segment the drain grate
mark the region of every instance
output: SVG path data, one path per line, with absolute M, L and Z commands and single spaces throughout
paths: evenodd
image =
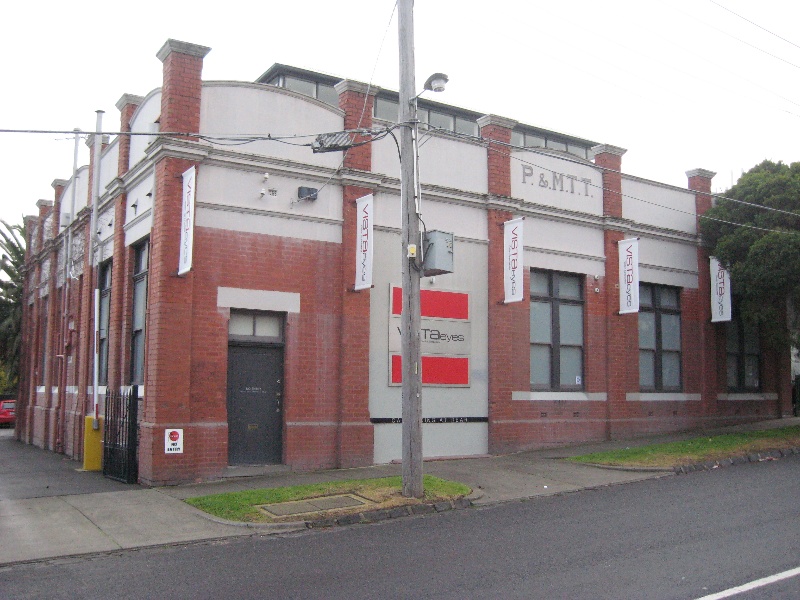
M 277 517 L 306 514 L 326 510 L 330 510 L 356 507 L 374 504 L 370 501 L 352 494 L 343 494 L 309 499 L 305 500 L 262 505 L 258 506 L 258 509 L 270 516 Z

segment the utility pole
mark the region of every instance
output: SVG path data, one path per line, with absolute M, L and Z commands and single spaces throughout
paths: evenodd
M 99 356 L 98 352 L 99 330 L 100 325 L 99 320 L 99 257 L 96 253 L 98 248 L 99 238 L 97 231 L 100 191 L 100 167 L 102 148 L 102 123 L 104 110 L 96 110 L 96 132 L 93 139 L 92 208 L 89 242 L 90 254 L 90 269 L 89 276 L 94 278 L 95 282 L 94 291 L 94 325 L 93 348 L 94 355 L 93 362 L 93 402 L 94 418 L 93 425 L 96 429 L 99 416 L 99 400 L 98 396 L 99 378 Z
M 420 286 L 421 264 L 417 261 L 421 248 L 419 228 L 418 161 L 416 144 L 417 128 L 417 109 L 415 74 L 413 16 L 413 0 L 398 0 L 399 53 L 400 80 L 399 84 L 400 116 L 401 192 L 402 232 L 402 297 L 401 332 L 402 382 L 402 494 L 406 497 L 422 498 L 423 494 L 422 418 L 420 333 Z

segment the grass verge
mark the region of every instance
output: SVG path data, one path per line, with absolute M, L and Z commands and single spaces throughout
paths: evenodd
M 212 515 L 229 520 L 247 522 L 277 522 L 283 520 L 304 520 L 313 516 L 320 516 L 318 512 L 280 519 L 273 519 L 256 508 L 261 505 L 309 499 L 324 496 L 340 494 L 355 494 L 376 503 L 354 509 L 340 509 L 334 512 L 338 515 L 377 508 L 385 508 L 422 502 L 432 502 L 456 499 L 467 495 L 471 492 L 470 488 L 460 483 L 441 479 L 428 475 L 423 475 L 424 498 L 420 500 L 406 498 L 401 495 L 402 478 L 399 476 L 373 479 L 340 481 L 276 488 L 248 490 L 190 498 L 184 500 L 189 504 Z
M 702 463 L 760 451 L 800 447 L 800 426 L 695 438 L 687 441 L 656 444 L 613 451 L 601 452 L 567 458 L 574 462 L 633 467 L 658 467 L 669 468 L 680 465 Z

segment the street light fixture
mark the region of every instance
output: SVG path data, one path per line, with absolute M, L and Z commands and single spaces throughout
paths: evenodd
M 446 83 L 450 80 L 447 75 L 443 73 L 434 73 L 425 81 L 424 86 L 423 92 L 427 90 L 428 91 L 440 92 L 444 91 Z

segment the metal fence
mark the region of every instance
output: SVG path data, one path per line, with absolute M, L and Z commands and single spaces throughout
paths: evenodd
M 126 391 L 107 390 L 105 408 L 103 455 L 103 476 L 127 483 L 136 483 L 138 479 L 138 460 L 137 456 L 138 444 L 138 386 L 130 386 Z

